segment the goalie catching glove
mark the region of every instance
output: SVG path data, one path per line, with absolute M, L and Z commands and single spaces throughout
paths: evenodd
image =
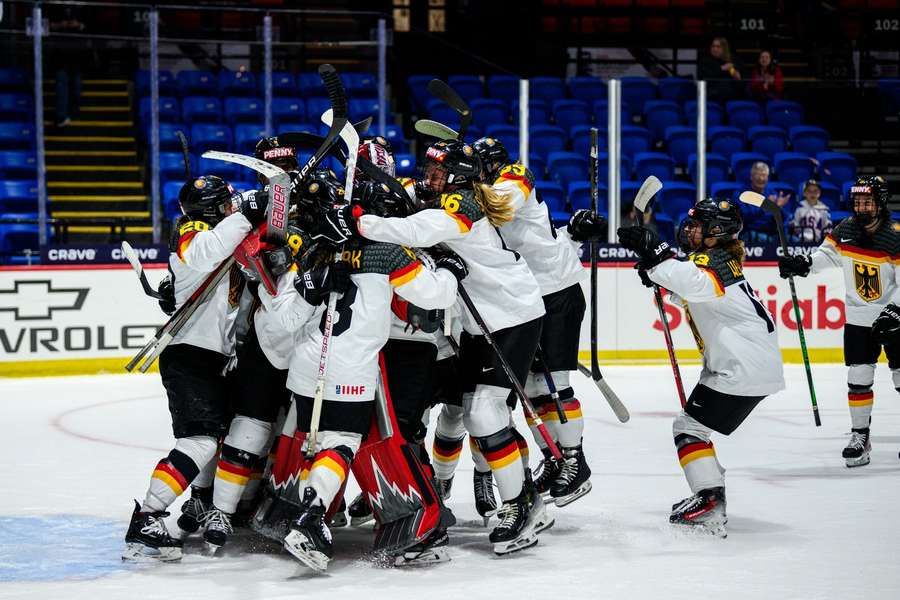
M 617 232 L 620 244 L 624 247 L 637 253 L 641 258 L 636 268 L 644 270 L 649 270 L 664 261 L 676 255 L 668 243 L 662 240 L 655 232 L 640 226 L 629 227 L 619 228 Z

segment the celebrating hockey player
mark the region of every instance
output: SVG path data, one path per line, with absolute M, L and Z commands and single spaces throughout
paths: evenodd
M 670 523 L 702 528 L 716 535 L 725 536 L 726 506 L 724 471 L 718 461 L 711 438 L 712 432 L 730 435 L 766 396 L 784 388 L 782 361 L 774 321 L 743 275 L 744 246 L 737 238 L 743 226 L 739 207 L 726 199 L 703 199 L 690 209 L 678 232 L 679 245 L 689 255 L 687 261 L 676 260 L 673 250 L 653 232 L 641 226 L 618 229 L 620 243 L 640 256 L 639 267 L 651 281 L 671 291 L 674 299 L 682 304 L 703 358 L 700 380 L 672 425 L 678 457 L 693 495 L 673 505 Z
M 196 486 L 189 506 L 179 520 L 179 527 L 186 532 L 196 531 L 201 523 L 201 499 L 210 501 L 212 477 L 218 443 L 227 430 L 230 416 L 227 390 L 222 372 L 233 350 L 232 331 L 243 279 L 236 269 L 220 282 L 204 306 L 198 308 L 189 325 L 181 330 L 160 356 L 160 371 L 167 394 L 176 444 L 173 450 L 155 466 L 143 504 L 136 503 L 126 537 L 125 560 L 155 559 L 165 561 L 179 560 L 182 554 L 181 541 L 170 535 L 163 520 L 167 509 L 192 483 Z M 185 183 L 179 194 L 179 202 L 184 215 L 177 223 L 171 240 L 169 264 L 177 307 L 181 306 L 218 266 L 229 257 L 244 237 L 265 218 L 265 197 L 246 199 L 241 203 L 240 212 L 234 212 L 235 192 L 228 183 L 215 176 L 202 176 Z M 197 481 L 202 470 L 207 481 Z
M 887 204 L 889 194 L 887 182 L 879 176 L 860 177 L 851 188 L 849 193 L 853 214 L 835 227 L 811 257 L 798 255 L 779 258 L 779 269 L 782 277 L 803 276 L 837 266 L 843 270 L 845 283 L 846 323 L 844 330 L 844 357 L 848 372 L 848 399 L 852 430 L 849 442 L 842 452 L 848 468 L 869 464 L 871 450 L 870 427 L 874 397 L 873 388 L 876 363 L 884 345 L 895 388 L 900 392 L 900 347 L 875 334 L 871 328 L 883 310 L 888 321 L 891 317 L 888 305 L 897 302 L 900 295 L 896 262 L 900 256 L 900 224 L 892 221 Z

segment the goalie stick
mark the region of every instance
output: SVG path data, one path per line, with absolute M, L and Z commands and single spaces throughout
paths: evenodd
M 794 278 L 792 276 L 788 278 L 795 318 L 807 380 L 815 425 L 821 427 L 821 422 L 811 370 L 800 308 L 798 300 Z M 740 193 L 739 200 L 744 203 L 757 207 L 772 215 L 775 221 L 781 247 L 784 257 L 789 256 L 784 229 L 782 212 L 780 207 L 772 201 L 766 198 L 761 194 L 750 191 Z
M 659 285 L 653 283 L 654 296 L 663 330 L 667 350 L 674 377 L 679 398 L 682 408 L 686 403 L 686 396 L 675 351 L 669 323 L 665 313 L 662 295 Z M 650 175 L 640 187 L 633 203 L 636 210 L 643 214 L 652 199 L 662 188 L 662 184 L 657 177 Z
M 131 265 L 138 277 L 144 292 L 148 296 L 161 301 L 164 297 L 151 287 L 148 281 L 142 265 L 138 256 L 132 247 L 126 240 L 121 243 L 121 248 L 125 257 Z
M 436 98 L 446 103 L 460 115 L 460 128 L 457 137 L 458 140 L 463 140 L 473 117 L 470 107 L 448 84 L 439 79 L 432 79 L 427 86 L 427 90 Z

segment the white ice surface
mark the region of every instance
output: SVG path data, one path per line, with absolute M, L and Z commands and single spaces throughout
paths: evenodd
M 236 600 L 310 597 L 319 599 L 494 598 L 650 598 L 900 599 L 900 402 L 883 365 L 877 374 L 872 464 L 847 470 L 840 455 L 849 431 L 844 366 L 815 366 L 823 426 L 814 428 L 802 367 L 788 366 L 788 390 L 766 400 L 731 438 L 715 437 L 718 456 L 727 470 L 729 537 L 723 540 L 676 532 L 666 523 L 670 504 L 689 494 L 673 449 L 671 422 L 677 403 L 669 367 L 607 367 L 604 374 L 633 414 L 630 424 L 620 425 L 590 381 L 576 374 L 574 383 L 586 416 L 585 447 L 593 472 L 594 492 L 564 509 L 553 509 L 557 522 L 535 548 L 502 559 L 494 556 L 472 505 L 471 462 L 465 450 L 450 502 L 461 524 L 451 531 L 452 562 L 420 570 L 383 569 L 363 560 L 372 536 L 369 530 L 336 530 L 336 554 L 327 575 L 311 575 L 275 547 L 255 544 L 247 537 L 235 540 L 226 556 L 212 559 L 199 555 L 197 543 L 189 544 L 181 564 L 124 566 L 119 559 L 133 498 L 142 498 L 153 466 L 172 446 L 168 412 L 158 376 L 111 376 L 0 380 L 0 592 L 0 598 Z M 683 367 L 686 381 L 694 385 L 698 367 Z

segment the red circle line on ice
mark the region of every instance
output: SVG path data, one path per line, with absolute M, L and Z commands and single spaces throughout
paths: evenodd
M 64 423 L 65 419 L 75 414 L 100 407 L 104 407 L 129 402 L 159 398 L 159 395 L 149 395 L 136 397 L 104 401 L 70 409 L 63 412 L 52 418 L 50 423 L 53 428 L 64 434 L 92 442 L 128 448 L 147 450 L 155 452 L 165 452 L 166 448 L 160 448 L 147 446 L 104 438 L 98 436 L 79 432 L 71 428 Z

